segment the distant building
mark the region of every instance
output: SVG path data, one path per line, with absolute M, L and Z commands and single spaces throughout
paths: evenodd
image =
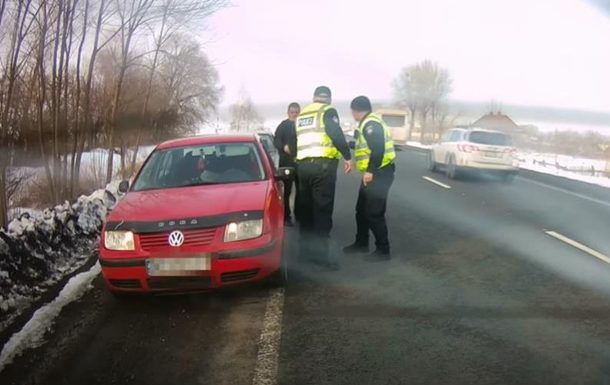
M 521 131 L 519 126 L 509 117 L 499 112 L 496 113 L 490 112 L 477 120 L 469 126 L 472 127 L 481 128 L 515 134 Z
M 472 123 L 469 127 L 474 127 L 498 131 L 506 133 L 512 136 L 514 144 L 518 147 L 523 148 L 530 147 L 535 143 L 537 143 L 536 135 L 538 130 L 535 126 L 528 125 L 520 126 L 515 123 L 510 117 L 500 112 L 490 112 Z

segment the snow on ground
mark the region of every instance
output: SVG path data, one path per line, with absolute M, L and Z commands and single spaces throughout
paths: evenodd
M 98 262 L 90 270 L 79 274 L 71 278 L 56 298 L 51 302 L 37 310 L 32 317 L 21 330 L 13 335 L 3 348 L 0 354 L 0 372 L 26 349 L 33 348 L 40 346 L 44 343 L 44 338 L 45 334 L 52 326 L 56 317 L 65 306 L 81 297 L 90 287 L 92 280 L 102 271 Z
M 579 158 L 562 155 L 550 154 L 526 153 L 519 153 L 518 155 L 520 162 L 520 168 L 542 173 L 553 175 L 569 179 L 610 188 L 610 178 L 607 178 L 610 174 L 606 173 L 606 162 L 602 160 Z
M 423 149 L 430 149 L 431 147 L 430 145 L 426 145 L 418 142 L 407 141 L 409 142 L 406 142 L 407 146 Z
M 73 204 L 66 203 L 40 212 L 25 213 L 9 223 L 8 232 L 0 231 L 0 330 L 2 330 L 47 290 L 67 275 L 82 267 L 96 251 L 103 222 L 118 200 L 117 186 L 118 181 L 88 196 L 82 196 Z

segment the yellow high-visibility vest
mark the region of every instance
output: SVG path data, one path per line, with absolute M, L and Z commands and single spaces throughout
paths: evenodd
M 340 159 L 342 154 L 335 148 L 330 137 L 325 132 L 324 114 L 333 107 L 323 103 L 314 102 L 303 109 L 296 121 L 297 149 L 297 160 L 301 160 L 309 158 L 321 158 Z
M 385 153 L 380 168 L 382 168 L 393 162 L 396 156 L 391 132 L 379 114 L 371 113 L 360 123 L 358 130 L 358 138 L 355 145 L 355 152 L 356 166 L 359 171 L 366 171 L 368 168 L 370 160 L 371 151 L 364 135 L 364 129 L 369 122 L 378 122 L 383 128 L 385 143 Z

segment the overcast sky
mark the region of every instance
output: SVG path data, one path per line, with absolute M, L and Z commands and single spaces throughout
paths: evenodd
M 383 0 L 367 1 L 345 0 L 233 0 L 236 6 L 218 13 L 210 22 L 211 37 L 205 48 L 217 67 L 226 90 L 224 104 L 236 101 L 241 85 L 250 93 L 255 103 L 285 102 L 309 99 L 315 87 L 322 84 L 330 86 L 335 99 L 349 99 L 362 93 L 381 100 L 391 98 L 391 83 L 402 67 L 429 58 L 448 68 L 454 80 L 453 99 L 487 102 L 493 100 L 506 103 L 610 111 L 610 19 L 584 0 Z

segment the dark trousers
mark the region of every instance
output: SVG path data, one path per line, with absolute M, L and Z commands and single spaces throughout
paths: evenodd
M 326 262 L 329 257 L 329 239 L 332 226 L 332 217 L 334 206 L 335 189 L 337 174 L 338 160 L 334 159 L 317 158 L 300 161 L 298 165 L 299 187 L 300 229 L 299 250 L 299 259 Z
M 299 184 L 298 169 L 295 163 L 280 164 L 280 167 L 291 167 L 295 168 L 295 174 L 293 180 L 284 181 L 284 198 L 285 220 L 290 220 L 292 213 L 298 221 L 300 220 L 299 197 Z M 293 212 L 291 211 L 290 200 L 291 195 L 293 190 L 293 182 L 296 192 L 295 197 L 294 208 Z
M 394 164 L 391 164 L 377 171 L 372 182 L 365 186 L 361 182 L 356 208 L 356 216 L 357 228 L 356 243 L 364 246 L 369 244 L 369 230 L 374 234 L 376 242 L 376 249 L 384 251 L 389 251 L 390 247 L 388 236 L 388 232 L 385 217 L 387 199 L 389 191 L 394 179 L 394 172 L 395 168 Z

